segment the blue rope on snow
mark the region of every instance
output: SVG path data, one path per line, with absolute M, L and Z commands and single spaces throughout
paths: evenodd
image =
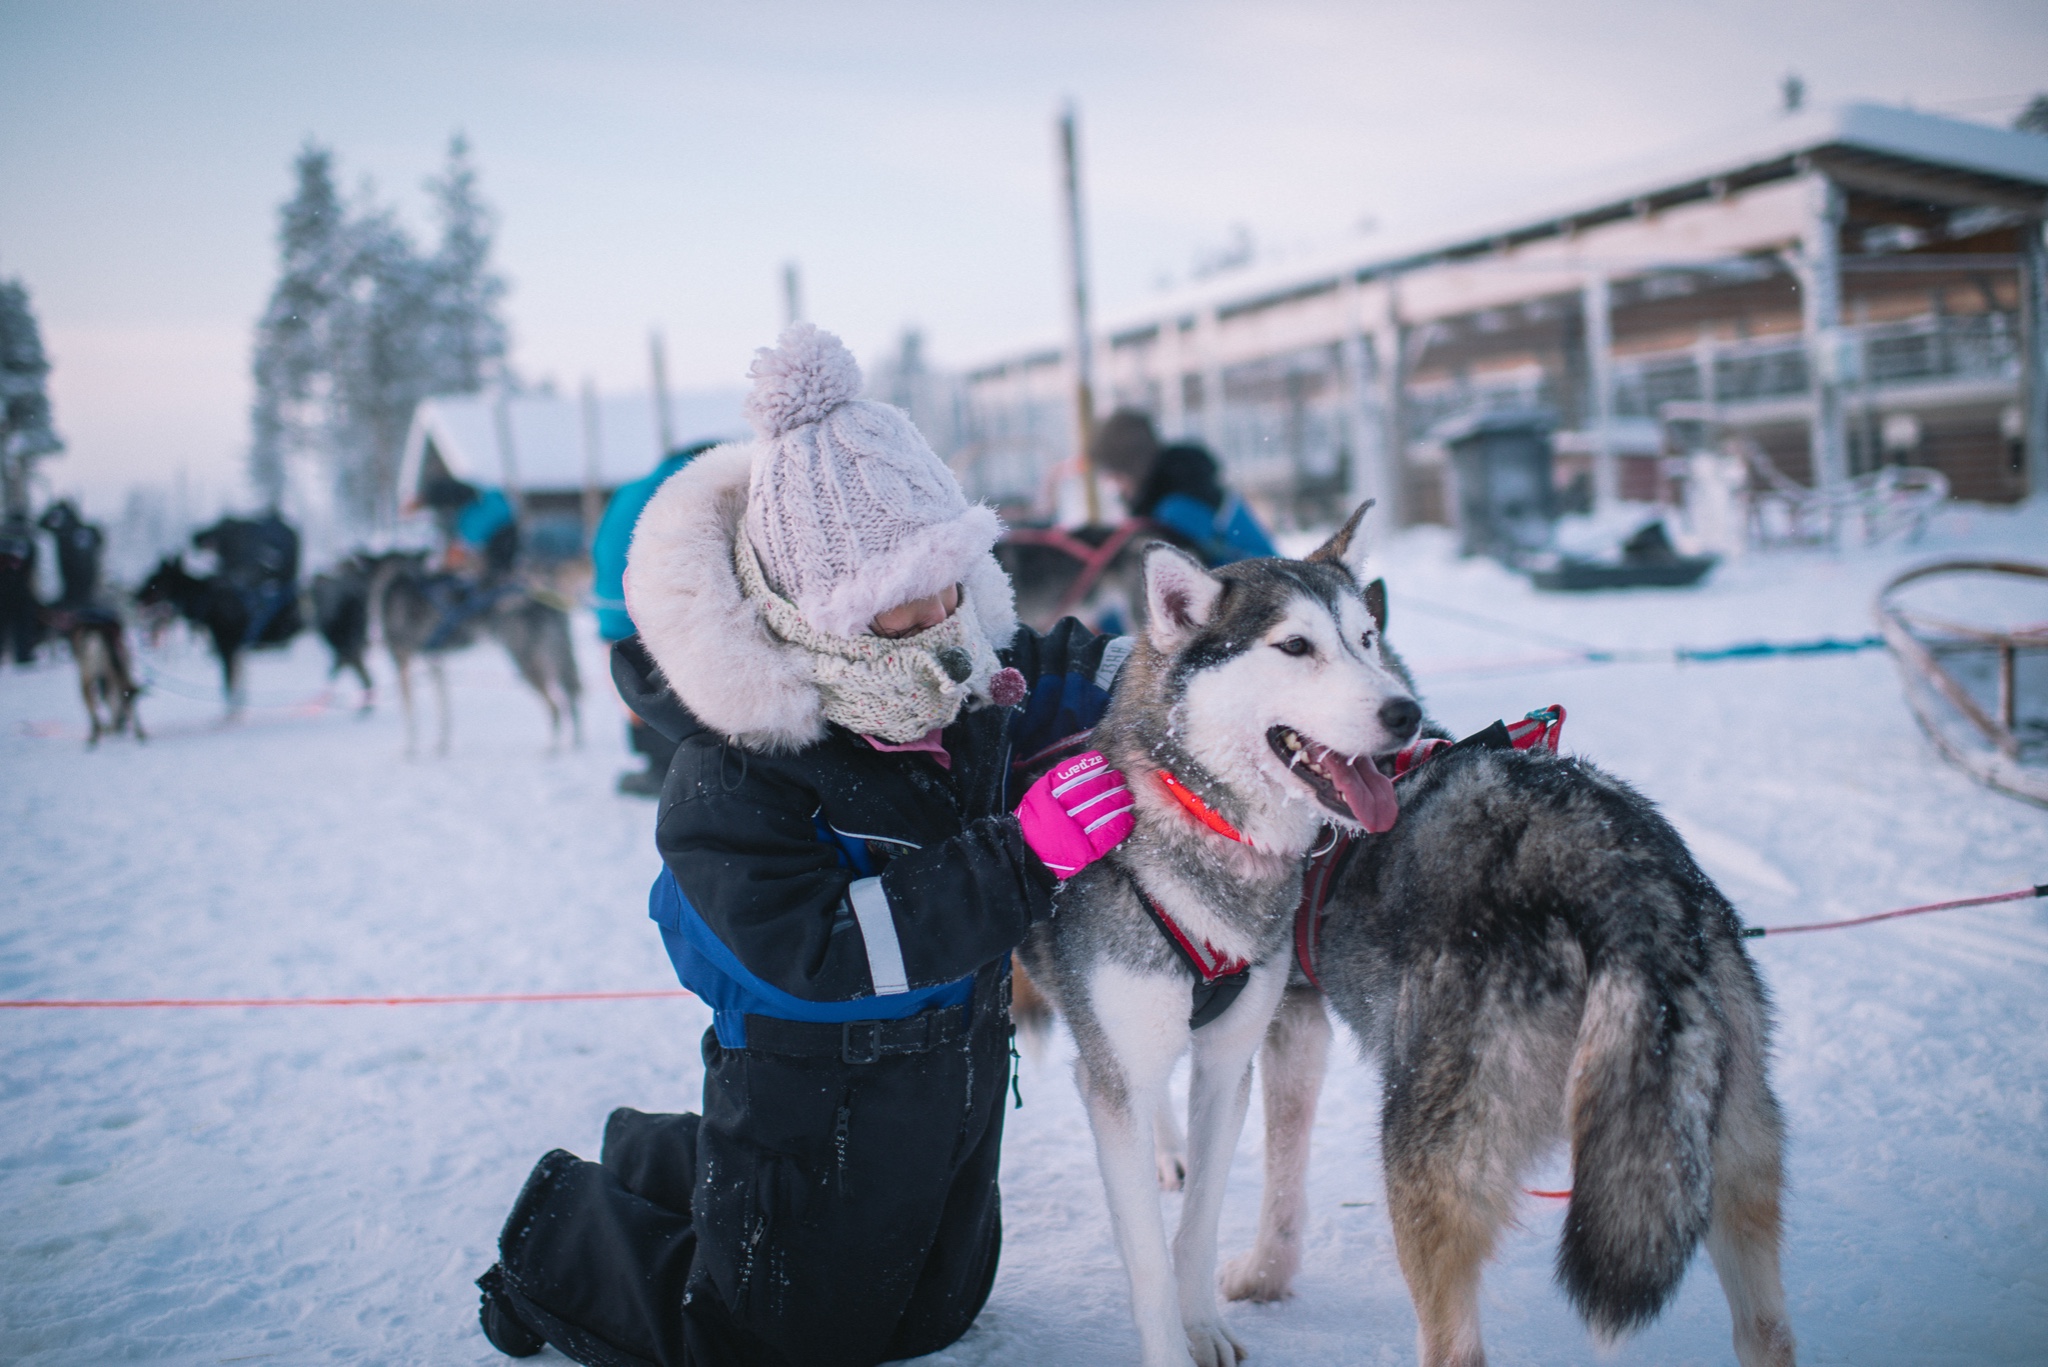
M 1871 635 L 1859 638 L 1822 638 L 1817 640 L 1785 643 L 1755 642 L 1706 649 L 1678 647 L 1671 653 L 1680 661 L 1710 661 L 1755 658 L 1782 655 L 1804 655 L 1848 653 L 1883 647 L 1885 643 L 1881 636 Z

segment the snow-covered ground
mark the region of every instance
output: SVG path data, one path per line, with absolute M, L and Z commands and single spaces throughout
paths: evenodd
M 469 1281 L 490 1262 L 498 1224 L 534 1158 L 554 1145 L 593 1155 L 610 1107 L 691 1107 L 706 1011 L 691 999 L 597 1004 L 0 1012 L 0 1360 L 31 1363 L 490 1362 Z M 15 999 L 410 994 L 672 987 L 673 979 L 645 911 L 653 806 L 612 794 L 625 759 L 599 648 L 585 636 L 587 747 L 549 755 L 540 711 L 501 658 L 475 651 L 455 668 L 456 740 L 449 758 L 406 762 L 393 705 L 366 719 L 318 703 L 325 663 L 316 640 L 251 664 L 256 707 L 240 726 L 216 728 L 210 663 L 191 645 L 149 657 L 162 682 L 143 704 L 154 739 L 87 751 L 69 666 L 0 675 L 0 997 Z M 1718 664 L 1558 666 L 1553 648 L 1471 619 L 1617 649 L 1866 634 L 1874 589 L 1898 567 L 1953 550 L 2048 553 L 2048 514 L 1953 510 L 1918 547 L 1759 556 L 1723 568 L 1702 590 L 1541 597 L 1491 565 L 1454 560 L 1441 534 L 1409 533 L 1384 549 L 1395 639 L 1417 670 L 1433 712 L 1459 733 L 1558 700 L 1571 710 L 1564 741 L 1658 797 L 1752 922 L 1831 919 L 2048 880 L 2048 813 L 1978 787 L 1941 763 L 1915 727 L 1883 652 Z M 2027 902 L 1753 944 L 1780 1011 L 1776 1081 L 1792 1122 L 1786 1289 L 1808 1363 L 2041 1363 L 2048 1347 L 2048 906 Z M 1136 1346 L 1063 1038 L 1026 1061 L 1005 1157 L 1006 1258 L 990 1304 L 972 1332 L 933 1364 L 1126 1363 Z M 1384 1215 L 1376 1145 L 1376 1076 L 1347 1055 L 1333 1070 L 1315 1135 L 1307 1264 L 1292 1302 L 1226 1312 L 1258 1365 L 1410 1363 L 1414 1324 Z M 1485 1281 L 1485 1333 L 1498 1362 L 1580 1363 L 1595 1350 L 1549 1280 L 1560 1204 L 1532 1199 Z M 1727 1310 L 1702 1258 L 1667 1314 L 1612 1361 L 1729 1363 Z M 1224 1253 L 1244 1247 L 1256 1214 L 1260 1150 L 1255 1112 L 1232 1173 Z M 1529 1185 L 1564 1185 L 1561 1161 Z

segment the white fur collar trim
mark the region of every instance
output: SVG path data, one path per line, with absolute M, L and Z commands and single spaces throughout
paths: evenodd
M 810 654 L 772 635 L 756 606 L 743 595 L 733 563 L 734 538 L 742 534 L 754 444 L 741 443 L 718 447 L 696 458 L 662 484 L 636 523 L 624 576 L 628 610 L 648 652 L 671 690 L 701 722 L 747 748 L 771 752 L 799 750 L 824 737 L 826 723 Z M 963 582 L 992 648 L 1001 650 L 1016 633 L 1014 594 L 1006 575 L 991 553 L 975 560 Z

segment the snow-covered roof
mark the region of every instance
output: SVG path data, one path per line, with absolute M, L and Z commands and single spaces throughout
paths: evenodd
M 1348 273 L 1360 278 L 1424 266 L 1436 259 L 1620 206 L 1657 201 L 1660 196 L 1832 148 L 2006 183 L 2030 194 L 2037 190 L 2048 208 L 2048 138 L 1898 107 L 1855 103 L 1768 117 L 1552 186 L 1517 201 L 1441 215 L 1435 221 L 1335 249 L 1263 263 L 1179 288 L 1130 308 L 1111 311 L 1099 327 L 1107 337 L 1140 330 L 1162 319 L 1259 303 L 1337 281 Z M 1007 358 L 1044 351 L 1043 345 L 1016 348 Z
M 407 440 L 400 471 L 401 497 L 410 498 L 416 491 L 420 468 L 429 440 L 453 475 L 487 485 L 515 484 L 526 493 L 570 492 L 583 489 L 587 481 L 608 489 L 650 471 L 663 455 L 653 399 L 648 393 L 598 397 L 598 449 L 592 481 L 581 398 L 573 395 L 527 394 L 508 397 L 481 394 L 431 398 L 418 405 Z M 676 443 L 745 437 L 748 430 L 741 408 L 744 389 L 672 393 L 668 404 Z M 499 408 L 502 403 L 510 437 L 510 462 L 501 439 Z

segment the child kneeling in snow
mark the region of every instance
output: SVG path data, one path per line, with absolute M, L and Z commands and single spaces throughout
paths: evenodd
M 900 410 L 859 399 L 859 369 L 836 337 L 797 323 L 755 361 L 748 410 L 758 440 L 705 453 L 662 485 L 634 530 L 625 584 L 636 635 L 614 647 L 613 674 L 633 711 L 679 743 L 663 789 L 655 839 L 664 863 L 650 905 L 683 983 L 710 1006 L 702 1114 L 613 1113 L 596 1165 L 557 1149 L 534 1168 L 500 1235 L 501 1261 L 482 1277 L 484 1331 L 504 1353 L 529 1356 L 547 1342 L 583 1364 L 862 1366 L 934 1352 L 963 1334 L 989 1295 L 999 1254 L 998 1154 L 1009 1065 L 1008 953 L 1051 908 L 1056 883 L 1121 840 L 1133 825 L 1122 777 L 1091 753 L 1046 775 L 1011 815 L 1012 762 L 1095 724 L 1130 642 L 1091 635 L 1069 619 L 1045 636 L 1017 627 L 1010 585 L 990 552 L 1000 526 L 959 487 Z

